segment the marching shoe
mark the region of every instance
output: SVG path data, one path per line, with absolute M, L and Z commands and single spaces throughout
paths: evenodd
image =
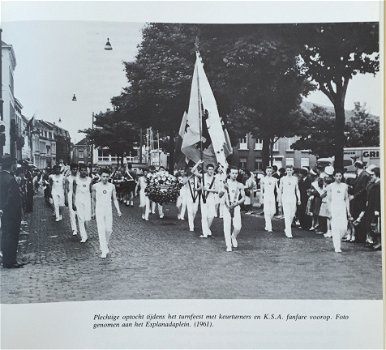
M 77 231 L 75 229 L 72 233 L 73 236 L 76 236 L 77 235 Z
M 237 248 L 238 247 L 238 243 L 236 238 L 232 235 L 231 238 L 231 240 L 233 247 Z
M 194 229 L 189 229 L 190 232 L 194 232 Z
M 208 238 L 208 236 L 206 235 L 201 235 L 198 237 L 203 238 Z
M 232 252 L 232 247 L 227 247 L 226 250 L 226 252 Z
M 55 221 L 58 222 L 61 220 L 60 217 L 56 217 Z
M 81 239 L 80 243 L 85 243 L 87 240 L 87 238 L 83 239 Z
M 145 215 L 143 213 L 142 218 L 143 219 L 145 219 Z
M 342 250 L 340 249 L 335 249 L 335 252 L 338 253 L 342 253 Z

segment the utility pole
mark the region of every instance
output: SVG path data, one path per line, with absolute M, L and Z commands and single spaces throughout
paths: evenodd
M 92 174 L 92 172 L 94 164 L 93 156 L 94 150 L 94 146 L 92 141 L 91 146 L 91 170 L 90 168 Z M 92 130 L 94 127 L 94 111 L 92 114 Z

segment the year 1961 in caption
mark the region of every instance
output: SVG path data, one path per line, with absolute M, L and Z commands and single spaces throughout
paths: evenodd
M 267 313 L 249 314 L 227 314 L 223 313 L 211 314 L 197 314 L 193 313 L 189 314 L 159 313 L 114 314 L 102 313 L 93 315 L 92 325 L 93 329 L 120 328 L 148 328 L 152 329 L 161 328 L 212 328 L 226 322 L 296 322 L 300 323 L 305 321 L 310 322 L 340 322 L 351 319 L 349 315 L 338 313 L 332 314 L 280 313 Z

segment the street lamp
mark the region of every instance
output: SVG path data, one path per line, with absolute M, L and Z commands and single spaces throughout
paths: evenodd
M 73 102 L 77 101 L 76 95 L 74 94 L 72 98 L 72 101 L 75 101 Z
M 111 44 L 109 40 L 109 38 L 107 38 L 107 41 L 105 45 L 104 50 L 112 50 L 112 48 Z

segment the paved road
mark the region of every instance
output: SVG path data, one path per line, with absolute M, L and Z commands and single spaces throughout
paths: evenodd
M 123 217 L 114 217 L 114 230 L 110 245 L 111 257 L 104 260 L 100 259 L 99 247 L 95 220 L 90 223 L 90 240 L 81 245 L 79 237 L 71 237 L 67 208 L 62 222 L 55 222 L 51 212 L 45 205 L 42 197 L 36 197 L 34 212 L 28 219 L 30 235 L 22 235 L 19 249 L 20 255 L 30 263 L 21 269 L 1 269 L 1 303 L 21 303 L 69 301 L 162 298 L 194 298 L 314 299 L 382 299 L 381 272 L 381 252 L 370 252 L 361 244 L 343 243 L 343 254 L 334 253 L 331 239 L 295 229 L 293 240 L 284 237 L 282 220 L 275 220 L 273 234 L 262 231 L 264 224 L 262 217 L 243 216 L 243 228 L 239 237 L 239 248 L 231 253 L 226 253 L 222 232 L 222 221 L 216 218 L 213 227 L 215 239 L 200 239 L 201 227 L 189 233 L 187 222 L 177 221 L 174 207 L 169 205 L 162 220 L 153 215 L 148 223 L 142 220 L 139 208 L 122 207 Z M 199 215 L 196 219 L 196 226 L 199 226 Z

